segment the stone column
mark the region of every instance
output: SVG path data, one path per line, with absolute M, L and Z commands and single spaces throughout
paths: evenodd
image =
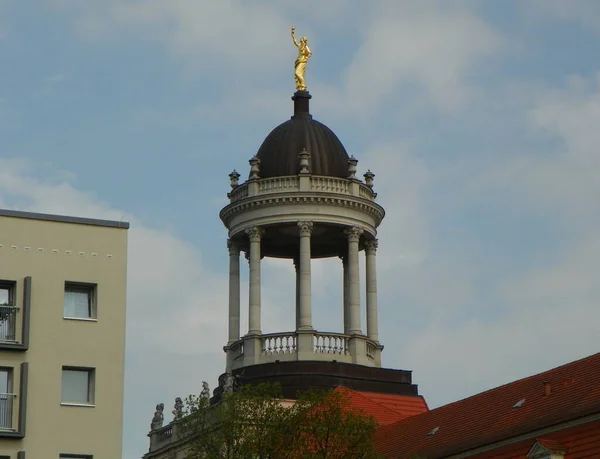
M 349 281 L 348 272 L 349 274 L 348 265 L 348 259 L 347 255 L 340 256 L 342 261 L 343 271 L 343 323 L 344 327 L 343 329 L 345 334 L 349 334 L 350 326 L 350 321 L 349 298 L 349 284 L 348 279 Z
M 378 342 L 378 314 L 377 291 L 376 260 L 376 253 L 378 246 L 378 239 L 369 240 L 365 245 L 366 269 L 366 299 L 367 321 L 367 336 L 374 341 Z
M 230 344 L 240 339 L 240 260 L 239 262 L 240 249 L 238 245 L 230 239 L 227 241 L 227 245 L 229 252 L 229 326 L 228 343 Z
M 313 227 L 313 222 L 307 221 L 298 221 L 298 228 L 300 237 L 299 250 L 299 292 L 298 296 L 299 302 L 299 325 L 298 330 L 312 330 L 311 303 L 311 234 Z
M 294 262 L 295 274 L 296 283 L 295 286 L 295 318 L 296 316 L 295 328 L 297 331 L 300 327 L 300 270 L 299 259 L 294 257 L 293 264 Z
M 264 233 L 263 229 L 259 227 L 255 227 L 245 230 L 250 242 L 249 269 L 249 334 L 261 334 L 261 286 L 260 273 L 261 251 L 261 239 Z
M 360 319 L 360 295 L 359 272 L 359 260 L 358 256 L 359 250 L 359 241 L 363 231 L 360 227 L 350 227 L 345 232 L 348 238 L 348 254 L 347 258 L 348 270 L 348 292 L 349 314 L 350 325 L 349 334 L 361 334 Z

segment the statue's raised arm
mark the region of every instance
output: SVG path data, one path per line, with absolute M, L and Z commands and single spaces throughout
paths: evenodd
M 296 47 L 299 47 L 299 44 L 295 37 L 295 27 L 291 27 L 291 36 L 293 40 L 293 42 Z

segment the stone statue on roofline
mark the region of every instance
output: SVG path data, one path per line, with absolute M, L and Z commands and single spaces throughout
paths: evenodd
M 156 410 L 153 417 L 151 424 L 151 430 L 155 430 L 160 428 L 163 426 L 164 414 L 163 416 L 164 405 L 165 404 L 161 403 L 156 406 Z
M 223 392 L 224 394 L 228 393 L 232 393 L 234 388 L 233 386 L 234 384 L 234 380 L 232 374 L 228 372 L 225 376 L 223 388 Z
M 174 420 L 178 420 L 182 418 L 183 412 L 183 402 L 181 398 L 180 397 L 176 397 L 174 407 L 174 411 L 173 409 L 172 413 L 174 416 Z
M 208 383 L 205 381 L 203 381 L 202 384 L 202 390 L 200 394 L 200 396 L 201 398 L 209 400 L 210 398 L 210 391 Z

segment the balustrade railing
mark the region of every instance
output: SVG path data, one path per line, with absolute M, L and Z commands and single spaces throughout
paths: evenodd
M 296 353 L 297 351 L 297 341 L 295 333 L 291 332 L 292 333 L 281 333 L 265 335 L 261 336 L 262 346 L 262 355 L 276 355 Z
M 298 178 L 294 176 L 290 176 L 288 177 L 279 177 L 261 180 L 258 182 L 258 186 L 259 194 L 292 191 L 298 190 L 299 186 Z
M 230 349 L 233 355 L 233 361 L 236 362 L 236 361 L 243 360 L 244 354 L 244 343 L 241 339 L 233 344 L 232 345 Z
M 374 361 L 375 359 L 376 352 L 376 348 L 374 344 L 369 342 L 367 342 L 366 345 L 366 354 L 369 359 Z
M 0 342 L 12 342 L 16 341 L 16 327 L 18 307 L 14 306 L 0 306 Z
M 155 434 L 156 434 L 159 439 L 162 440 L 172 437 L 173 431 L 173 424 L 168 424 L 168 425 L 156 430 Z
M 317 333 L 314 334 L 313 347 L 315 353 L 330 354 L 349 355 L 349 336 L 341 334 L 329 333 Z
M 370 200 L 374 200 L 376 195 L 375 194 L 370 187 L 369 187 L 365 185 L 361 184 L 359 188 L 359 196 L 362 198 Z
M 282 176 L 245 182 L 232 190 L 229 194 L 230 202 L 234 202 L 251 196 L 299 191 L 301 183 L 299 176 Z M 361 182 L 358 183 L 358 188 L 355 188 L 355 182 L 351 180 L 341 178 L 322 176 L 311 176 L 307 177 L 309 181 L 308 191 L 313 192 L 322 192 L 354 196 L 373 201 L 376 196 L 372 189 Z M 251 193 L 251 183 L 255 187 Z
M 231 202 L 248 197 L 249 190 L 247 185 L 243 185 L 235 188 L 229 193 L 229 197 L 231 201 Z
M 8 393 L 0 393 L 0 430 L 14 430 L 13 425 L 13 421 L 14 401 L 17 397 L 16 394 Z
M 310 187 L 311 191 L 328 192 L 343 194 L 351 194 L 350 185 L 351 182 L 347 180 L 338 178 L 317 176 L 310 177 Z

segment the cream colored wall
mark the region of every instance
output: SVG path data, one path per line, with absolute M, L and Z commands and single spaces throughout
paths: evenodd
M 23 440 L 0 439 L 0 453 L 16 454 L 20 450 L 26 451 L 27 458 L 58 458 L 59 453 L 91 454 L 96 458 L 121 458 L 125 336 L 127 229 L 6 217 L 0 217 L 0 279 L 17 281 L 17 305 L 22 306 L 24 277 L 32 277 L 30 344 L 27 352 L 0 351 L 0 366 L 14 366 L 17 376 L 19 364 L 24 361 L 29 362 L 29 379 L 26 435 Z M 95 391 L 95 407 L 61 406 L 61 373 L 63 365 L 96 368 Z M 97 283 L 97 321 L 63 320 L 63 298 L 65 281 Z

